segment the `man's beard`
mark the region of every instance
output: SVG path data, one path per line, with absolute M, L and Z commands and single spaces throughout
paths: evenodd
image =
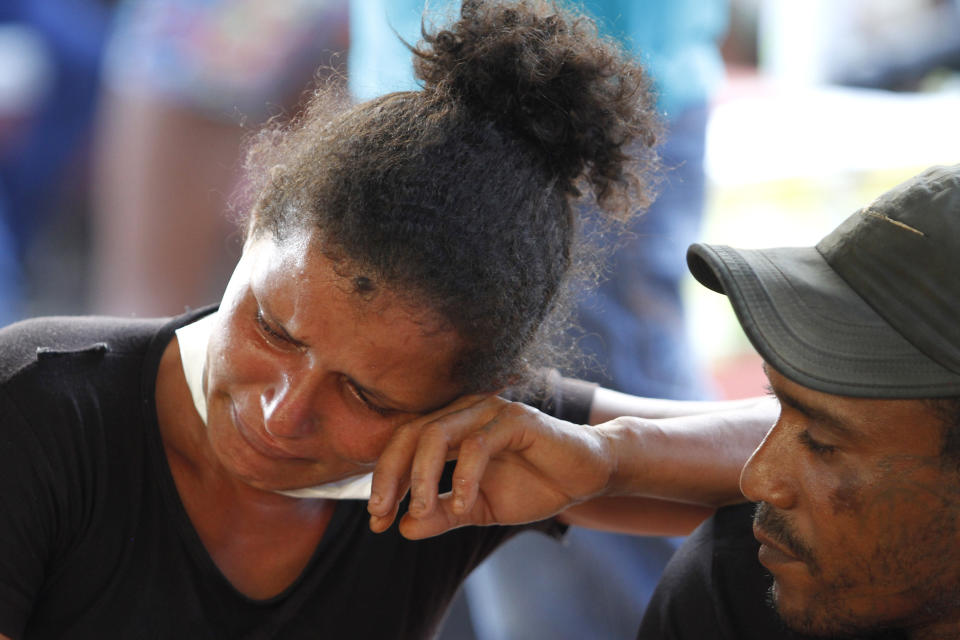
M 758 502 L 754 512 L 754 528 L 761 530 L 768 538 L 777 543 L 807 565 L 810 572 L 813 576 L 820 575 L 821 569 L 815 558 L 812 550 L 800 540 L 798 536 L 792 531 L 791 526 L 784 515 L 774 510 L 768 503 Z
M 837 623 L 835 618 L 823 615 L 817 616 L 815 612 L 809 611 L 785 617 L 777 603 L 777 587 L 772 583 L 767 593 L 767 603 L 777 612 L 785 626 L 794 634 L 804 634 L 796 638 L 811 638 L 861 640 L 909 640 L 909 635 L 901 629 L 873 629 L 851 628 L 845 625 L 830 626 L 830 622 Z M 781 546 L 803 562 L 814 577 L 821 575 L 822 571 L 812 550 L 792 531 L 790 523 L 784 515 L 776 511 L 767 503 L 761 502 L 756 504 L 754 515 L 754 525 L 769 538 Z
M 780 640 L 909 640 L 909 633 L 900 629 L 886 629 L 858 632 L 829 631 L 817 628 L 812 622 L 805 623 L 795 621 L 791 622 L 780 616 L 780 620 L 784 627 L 784 633 Z M 776 603 L 775 588 L 772 583 L 768 590 L 766 599 L 767 605 L 779 614 Z

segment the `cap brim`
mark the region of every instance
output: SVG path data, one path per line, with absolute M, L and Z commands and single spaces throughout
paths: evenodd
M 865 397 L 910 398 L 960 395 L 960 377 L 927 357 L 892 328 L 841 278 L 837 275 L 814 247 L 741 250 L 725 246 L 696 244 L 688 249 L 687 260 L 691 272 L 702 284 L 729 297 L 737 317 L 753 346 L 765 360 L 781 374 L 806 387 L 832 394 Z

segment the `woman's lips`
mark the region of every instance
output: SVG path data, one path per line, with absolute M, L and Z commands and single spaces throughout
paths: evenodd
M 266 457 L 273 459 L 280 459 L 291 460 L 302 459 L 301 457 L 285 451 L 281 448 L 267 441 L 264 437 L 260 436 L 248 427 L 246 423 L 241 419 L 235 405 L 231 407 L 231 417 L 237 431 L 243 440 L 253 449 L 258 453 Z

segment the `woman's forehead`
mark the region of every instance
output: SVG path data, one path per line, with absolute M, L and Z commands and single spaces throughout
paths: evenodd
M 432 409 L 453 399 L 461 391 L 452 374 L 462 348 L 458 334 L 436 320 L 432 312 L 415 306 L 386 287 L 371 298 L 355 290 L 348 278 L 334 268 L 336 263 L 316 248 L 309 237 L 277 242 L 268 235 L 248 241 L 225 294 L 221 310 L 251 327 L 263 321 L 290 341 L 290 347 L 299 352 L 296 358 L 283 360 L 292 368 L 290 373 L 313 371 L 342 374 L 369 391 L 390 399 L 393 407 L 415 412 Z M 268 349 L 258 341 L 245 340 L 224 345 L 228 349 Z
M 421 326 L 424 332 L 431 334 L 450 330 L 449 324 L 420 296 L 376 280 L 358 264 L 327 248 L 318 239 L 316 234 L 302 234 L 297 237 L 278 241 L 269 236 L 256 240 L 245 249 L 244 259 L 249 257 L 249 279 L 259 295 L 283 298 L 296 301 L 307 309 L 315 305 L 329 306 L 331 295 L 349 298 L 351 312 L 360 315 L 389 313 L 395 317 L 404 317 Z
M 267 237 L 248 246 L 243 259 L 249 261 L 249 283 L 256 302 L 285 324 L 285 328 L 308 343 L 311 336 L 320 332 L 329 333 L 336 327 L 337 333 L 345 334 L 347 329 L 366 333 L 368 340 L 375 334 L 393 336 L 403 345 L 423 344 L 447 352 L 455 351 L 459 345 L 455 332 L 426 304 L 417 302 L 415 297 L 400 294 L 383 284 L 361 286 L 365 277 L 343 262 L 331 258 L 307 237 L 277 242 Z

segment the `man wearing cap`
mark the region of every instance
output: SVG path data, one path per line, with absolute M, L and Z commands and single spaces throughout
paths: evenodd
M 689 268 L 701 283 L 728 296 L 744 330 L 765 361 L 771 388 L 781 407 L 780 418 L 743 469 L 739 485 L 753 505 L 722 509 L 696 532 L 668 567 L 642 624 L 640 638 L 790 638 L 783 628 L 820 637 L 863 637 L 960 638 L 960 280 L 956 266 L 960 250 L 960 166 L 933 168 L 893 189 L 854 214 L 814 247 L 750 251 L 695 244 L 688 253 Z M 772 599 L 779 621 L 765 602 Z
M 688 251 L 688 266 L 701 283 L 728 296 L 742 327 L 761 357 L 780 411 L 776 419 L 761 402 L 716 413 L 713 406 L 689 411 L 700 415 L 658 421 L 622 417 L 586 430 L 492 398 L 402 427 L 378 464 L 373 493 L 391 503 L 404 478 L 414 477 L 412 499 L 426 504 L 405 517 L 400 530 L 415 538 L 460 525 L 517 522 L 560 513 L 564 521 L 645 532 L 690 521 L 668 505 L 730 503 L 737 486 L 751 503 L 721 508 L 693 533 L 668 566 L 642 622 L 639 640 L 823 638 L 960 638 L 960 273 L 960 166 L 930 168 L 856 212 L 814 247 L 744 250 L 697 244 Z M 690 409 L 596 390 L 590 409 L 594 424 L 614 413 L 659 417 L 678 416 Z M 455 449 L 459 455 L 452 496 L 438 498 L 422 480 Z M 372 514 L 387 507 L 371 504 Z

